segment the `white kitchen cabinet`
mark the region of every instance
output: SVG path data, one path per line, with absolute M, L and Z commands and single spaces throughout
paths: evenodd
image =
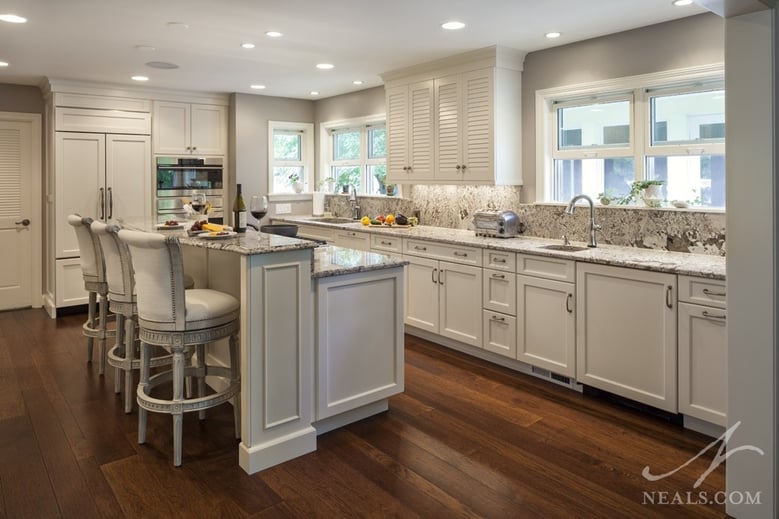
M 335 229 L 326 227 L 313 225 L 297 224 L 298 228 L 297 235 L 301 237 L 329 242 L 333 242 L 335 239 Z
M 679 276 L 680 289 L 678 315 L 678 354 L 679 412 L 721 426 L 727 426 L 727 389 L 728 385 L 727 368 L 728 347 L 726 322 L 727 314 L 724 304 L 726 293 L 724 283 L 720 281 L 683 276 Z M 682 287 L 699 287 L 701 291 L 693 290 L 686 290 Z
M 371 250 L 382 253 L 402 254 L 402 239 L 397 237 L 380 234 L 370 234 L 371 246 Z
M 482 301 L 483 309 L 510 315 L 516 315 L 516 304 L 517 300 L 516 293 L 516 277 L 513 273 L 489 269 L 483 269 L 483 288 Z
M 433 141 L 434 135 L 433 80 L 419 82 L 387 89 L 386 94 L 387 118 L 387 182 L 405 183 L 432 178 L 434 174 L 434 164 Z
M 387 96 L 387 129 L 398 132 L 395 139 L 388 135 L 388 161 L 393 181 L 415 183 L 513 185 L 522 185 L 521 168 L 516 166 L 521 163 L 521 73 L 524 54 L 500 47 L 493 47 L 383 75 Z M 414 87 L 431 80 L 433 85 L 433 137 L 428 151 L 421 151 L 427 146 L 430 96 L 427 90 L 413 98 Z M 424 156 L 424 168 L 418 166 L 416 156 Z M 409 143 L 409 136 L 416 139 L 412 147 Z M 402 128 L 408 129 L 403 139 Z M 432 169 L 427 168 L 428 161 L 433 165 Z
M 576 269 L 576 309 L 576 378 L 578 382 L 673 413 L 677 412 L 677 344 L 676 275 L 578 262 Z
M 364 251 L 370 251 L 370 236 L 368 233 L 339 229 L 334 232 L 334 238 L 332 242 L 335 245 L 342 247 Z
M 487 310 L 483 310 L 483 317 L 484 349 L 491 352 L 496 353 L 509 358 L 516 358 L 517 346 L 517 318 L 513 316 Z
M 570 377 L 575 377 L 576 352 L 575 284 L 520 274 L 516 276 L 517 298 L 517 359 L 552 372 Z
M 97 133 L 56 132 L 54 144 L 55 151 L 54 168 L 54 223 L 57 229 L 52 238 L 55 261 L 54 274 L 55 278 L 50 286 L 54 290 L 53 299 L 57 308 L 87 303 L 87 294 L 83 287 L 83 281 L 79 282 L 80 272 L 73 267 L 77 265 L 80 253 L 75 233 L 67 221 L 68 215 L 74 213 L 102 220 L 123 217 L 152 217 L 151 164 L 151 148 L 149 135 L 124 135 Z
M 322 420 L 387 398 L 404 390 L 404 338 L 402 321 L 403 305 L 403 271 L 401 267 L 389 269 L 315 279 L 316 350 L 316 420 Z
M 404 240 L 404 258 L 410 262 L 406 271 L 406 324 L 477 347 L 482 348 L 482 309 L 481 298 L 473 296 L 482 292 L 481 251 L 477 249 L 429 243 L 419 240 Z M 459 262 L 437 260 L 436 257 L 447 257 Z M 467 262 L 477 262 L 475 267 Z
M 160 155 L 226 155 L 227 149 L 227 106 L 161 101 L 155 101 L 153 105 L 152 129 L 154 153 Z

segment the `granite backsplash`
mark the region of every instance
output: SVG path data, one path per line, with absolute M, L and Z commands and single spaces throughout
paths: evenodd
M 578 205 L 574 215 L 564 215 L 565 206 L 558 204 L 523 204 L 519 202 L 520 188 L 513 186 L 404 186 L 403 198 L 373 197 L 359 197 L 360 213 L 372 215 L 394 212 L 418 216 L 421 224 L 449 228 L 472 229 L 472 215 L 476 210 L 494 208 L 516 211 L 525 227 L 525 235 L 553 239 L 566 235 L 573 241 L 586 241 L 588 236 L 589 208 L 585 205 Z M 596 234 L 599 243 L 683 252 L 726 256 L 725 212 L 720 211 L 669 209 L 655 209 L 642 207 L 596 206 L 595 219 L 603 228 Z M 333 214 L 344 215 L 351 214 L 347 196 L 331 195 L 327 202 Z

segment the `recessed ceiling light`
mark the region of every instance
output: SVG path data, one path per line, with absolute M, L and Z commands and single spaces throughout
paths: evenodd
M 312 91 L 311 90 L 310 95 L 314 96 L 318 96 L 319 94 L 319 92 L 317 91 Z
M 276 31 L 268 31 L 265 33 L 267 37 L 276 38 L 283 36 L 284 35 L 280 32 Z
M 546 38 L 553 39 L 557 38 L 561 36 L 561 33 L 559 32 L 549 32 L 545 34 L 545 36 Z
M 151 52 L 156 51 L 156 48 L 152 46 L 148 45 L 136 45 L 134 48 L 139 51 L 146 52 Z
M 180 68 L 177 64 L 167 62 L 157 61 L 152 61 L 145 63 L 146 66 L 157 69 L 168 70 Z
M 249 87 L 257 90 L 261 90 L 266 88 L 266 86 L 261 84 L 253 84 Z
M 671 3 L 675 6 L 680 6 L 678 7 L 690 5 L 693 3 L 693 0 L 675 0 Z
M 181 22 L 167 22 L 167 27 L 175 29 L 188 29 L 189 25 L 185 23 Z
M 363 81 L 361 80 L 354 80 L 353 83 L 355 85 L 362 85 L 363 83 Z
M 11 23 L 15 23 L 19 24 L 28 22 L 26 18 L 13 14 L 0 14 L 0 21 Z
M 0 67 L 8 67 L 9 65 L 9 63 L 4 61 L 0 61 Z
M 329 70 L 334 68 L 334 65 L 329 63 L 320 63 L 316 65 L 316 68 L 323 70 Z
M 446 22 L 441 25 L 442 28 L 448 30 L 457 30 L 461 29 L 465 27 L 465 23 L 458 21 L 448 21 L 450 22 Z
M 138 75 L 130 77 L 132 80 L 142 82 L 147 81 L 150 79 L 146 76 Z
M 248 42 L 246 42 L 241 44 L 241 47 L 245 49 L 251 49 L 255 48 L 255 44 Z

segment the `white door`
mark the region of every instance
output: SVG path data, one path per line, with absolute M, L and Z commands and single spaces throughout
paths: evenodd
M 191 109 L 190 123 L 191 147 L 191 152 L 195 154 L 216 155 L 225 155 L 227 146 L 227 110 L 225 106 L 206 105 L 192 104 Z
M 107 134 L 106 139 L 106 219 L 122 217 L 152 219 L 151 148 L 150 137 L 143 135 L 129 135 Z
M 41 224 L 40 219 L 40 205 L 33 202 L 40 192 L 40 117 L 24 114 L 17 118 L 15 114 L 0 114 L 0 238 L 3 244 L 4 251 L 0 276 L 0 310 L 40 305 L 40 278 L 41 274 L 40 243 Z M 33 281 L 34 275 L 38 281 Z
M 438 310 L 439 306 L 438 269 L 438 261 L 425 258 L 420 258 L 412 256 L 403 256 L 410 262 L 406 268 L 406 307 L 405 324 L 429 331 L 433 333 L 438 333 Z
M 439 334 L 479 348 L 483 347 L 482 342 L 482 268 L 441 261 L 439 265 L 439 271 L 437 275 L 439 282 Z
M 435 154 L 436 180 L 462 180 L 462 152 L 462 136 L 461 129 L 462 123 L 460 79 L 459 73 L 435 80 L 435 113 L 436 117 Z

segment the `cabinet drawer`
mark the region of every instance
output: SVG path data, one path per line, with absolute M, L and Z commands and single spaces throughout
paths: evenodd
M 443 260 L 463 264 L 478 266 L 482 266 L 482 252 L 480 248 L 465 246 L 442 244 L 422 240 L 410 239 L 405 239 L 403 251 L 406 254 L 414 255 Z
M 338 230 L 334 232 L 334 244 L 341 247 L 367 251 L 370 247 L 370 238 L 367 233 L 344 230 Z
M 75 108 L 56 108 L 55 113 L 55 130 L 61 131 L 109 133 L 150 135 L 151 131 L 151 117 L 150 113 L 132 112 L 125 112 L 117 110 L 98 110 Z
M 514 359 L 516 358 L 517 346 L 516 340 L 517 336 L 517 321 L 515 317 L 492 311 L 484 310 L 483 315 L 484 345 L 485 350 L 505 356 Z
M 372 234 L 371 237 L 371 249 L 397 253 L 402 253 L 402 238 L 381 235 Z
M 692 303 L 710 306 L 718 308 L 726 308 L 726 286 L 724 281 L 711 279 L 680 275 L 678 278 L 678 295 L 679 301 Z
M 517 273 L 561 281 L 575 282 L 575 261 L 521 254 L 517 254 Z
M 84 286 L 84 281 L 79 258 L 72 258 L 68 259 L 58 259 L 55 263 L 55 274 L 56 278 L 55 285 L 55 304 L 57 308 L 79 305 L 88 303 L 88 293 Z
M 512 315 L 516 315 L 516 274 L 488 269 L 484 269 L 483 274 L 483 299 L 482 304 L 485 309 Z
M 316 239 L 331 242 L 335 240 L 335 233 L 333 228 L 326 228 L 318 226 L 298 224 L 298 235 L 302 237 Z
M 487 268 L 509 272 L 516 272 L 516 253 L 507 252 L 484 249 L 483 252 L 483 266 Z

